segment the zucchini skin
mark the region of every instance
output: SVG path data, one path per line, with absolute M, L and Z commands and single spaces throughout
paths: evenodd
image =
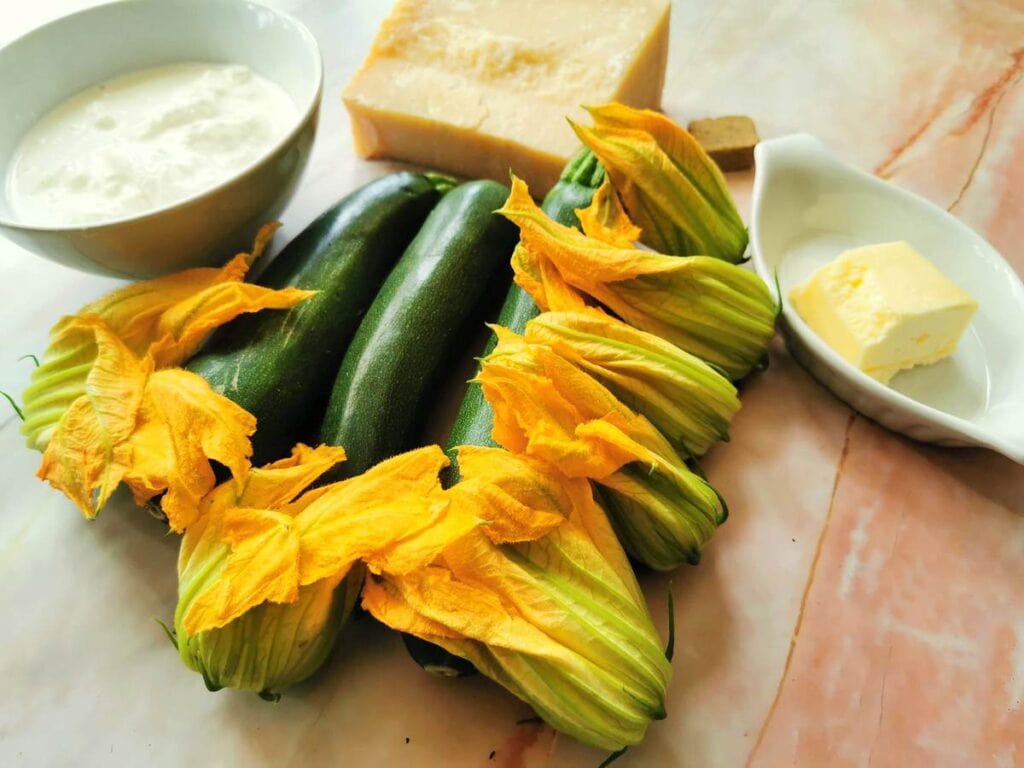
M 347 459 L 332 476 L 337 479 L 362 473 L 381 460 L 414 447 L 436 380 L 445 371 L 469 320 L 487 294 L 492 278 L 506 268 L 519 235 L 514 225 L 493 213 L 506 201 L 509 189 L 495 181 L 472 181 L 452 189 L 434 209 L 385 282 L 366 315 L 342 361 L 321 428 L 320 441 L 345 447 Z
M 604 178 L 604 169 L 589 150 L 584 149 L 568 164 L 559 181 L 545 197 L 541 207 L 546 214 L 563 225 L 578 227 L 579 222 L 574 210 L 587 207 Z M 496 447 L 491 437 L 494 415 L 493 410 L 485 398 L 479 383 L 469 382 L 447 442 L 446 451 L 451 463 L 446 479 L 450 485 L 459 481 L 456 447 L 463 445 Z M 458 677 L 477 672 L 470 662 L 434 644 L 403 633 L 403 638 L 407 651 L 416 663 L 429 673 L 443 677 Z M 510 287 L 496 321 L 500 325 L 521 334 L 528 322 L 539 314 L 539 309 L 527 292 L 514 283 Z M 497 337 L 492 334 L 482 353 L 484 357 L 491 352 L 497 343 Z
M 336 370 L 361 318 L 377 290 L 448 185 L 437 176 L 403 172 L 380 178 L 351 193 L 316 219 L 284 248 L 256 282 L 273 288 L 294 287 L 317 291 L 316 295 L 285 311 L 267 311 L 240 317 L 217 331 L 186 367 L 206 379 L 214 389 L 255 415 L 259 426 L 253 438 L 254 465 L 285 456 L 298 440 L 307 440 L 315 431 L 325 408 Z

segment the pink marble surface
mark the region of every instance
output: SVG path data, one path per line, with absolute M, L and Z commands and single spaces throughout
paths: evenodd
M 800 370 L 777 341 L 769 371 L 747 383 L 731 442 L 713 451 L 706 468 L 731 505 L 731 517 L 709 546 L 701 566 L 643 580 L 655 617 L 664 629 L 666 589 L 674 592 L 679 631 L 668 715 L 619 766 L 1014 766 L 1024 759 L 1024 468 L 986 451 L 932 448 L 912 443 L 857 416 Z M 596 766 L 603 756 L 534 724 L 515 725 L 530 711 L 485 680 L 437 681 L 419 673 L 393 636 L 366 620 L 353 627 L 321 675 L 271 706 L 247 694 L 207 694 L 199 678 L 183 669 L 151 617 L 169 618 L 175 600 L 175 542 L 121 497 L 92 525 L 80 520 L 69 503 L 32 478 L 38 457 L 23 448 L 13 417 L 1 423 L 3 513 L 0 517 L 0 611 L 8 626 L 0 655 L 5 694 L 0 709 L 0 765 L 174 765 L 431 766 L 533 768 Z M 746 112 L 756 118 L 764 137 L 800 130 L 816 134 L 843 158 L 934 200 L 985 236 L 1024 273 L 1024 12 L 1020 1 L 755 2 L 676 3 L 665 110 L 682 121 L 706 115 Z M 321 131 L 304 184 L 284 217 L 283 242 L 341 194 L 385 169 L 356 159 L 337 93 L 361 59 L 388 4 L 382 1 L 279 0 L 311 25 L 323 47 L 328 76 Z M 61 312 L 109 289 L 113 281 L 78 275 L 0 243 L 0 300 L 6 332 L 0 340 L 0 389 L 19 391 L 28 374 L 18 355 L 42 349 L 46 330 Z M 41 0 L 33 5 L 0 3 L 0 42 L 49 17 L 87 4 L 84 0 Z M 752 173 L 729 177 L 746 213 Z

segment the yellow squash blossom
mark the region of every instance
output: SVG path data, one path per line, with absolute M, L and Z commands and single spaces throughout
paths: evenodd
M 643 242 L 659 252 L 680 256 L 706 255 L 734 263 L 742 261 L 748 242 L 747 232 L 730 195 L 726 181 L 717 166 L 688 132 L 661 113 L 611 103 L 587 108 L 595 122 L 591 128 L 573 124 L 576 134 L 601 162 L 630 216 L 642 228 Z
M 101 321 L 136 358 L 152 358 L 156 369 L 177 366 L 193 354 L 211 330 L 244 313 L 272 309 L 286 309 L 311 296 L 312 292 L 291 288 L 276 290 L 242 282 L 253 260 L 260 255 L 277 225 L 268 225 L 260 229 L 252 254 L 239 254 L 222 268 L 196 268 L 126 286 L 84 307 L 75 315 L 62 318 L 51 331 L 49 345 L 24 394 L 22 431 L 30 448 L 44 450 L 58 424 L 75 401 L 85 393 L 87 379 L 96 359 L 96 348 L 87 329 Z
M 162 507 L 173 530 L 181 531 L 194 521 L 201 497 L 215 485 L 210 459 L 225 465 L 236 478 L 245 474 L 251 449 L 248 437 L 255 431 L 255 419 L 231 401 L 213 392 L 205 380 L 180 368 L 154 371 L 152 358 L 139 359 L 104 322 L 96 318 L 81 318 L 64 330 L 77 348 L 87 350 L 90 360 L 80 396 L 73 401 L 47 441 L 38 476 L 66 494 L 87 517 L 93 517 L 120 483 L 126 483 L 140 504 L 166 491 Z
M 641 229 L 634 224 L 623 209 L 609 178 L 605 178 L 595 192 L 591 204 L 586 208 L 576 210 L 583 232 L 591 237 L 621 248 L 631 248 L 641 237 Z
M 179 653 L 187 666 L 202 673 L 209 688 L 236 687 L 272 696 L 311 674 L 323 662 L 351 608 L 362 582 L 364 565 L 375 571 L 409 572 L 433 560 L 448 542 L 464 535 L 482 522 L 464 509 L 454 509 L 441 489 L 439 474 L 448 461 L 436 445 L 391 458 L 357 477 L 309 490 L 309 486 L 344 458 L 344 449 L 323 446 L 313 449 L 299 444 L 288 458 L 248 472 L 240 487 L 230 481 L 217 487 L 202 500 L 197 521 L 184 532 L 179 559 L 179 601 L 174 619 Z
M 618 503 L 608 509 L 626 552 L 654 569 L 667 570 L 699 558 L 700 550 L 726 516 L 717 493 L 704 479 L 692 472 L 664 436 L 649 421 L 623 404 L 602 383 L 543 344 L 532 344 L 505 329 L 497 328 L 498 346 L 483 360 L 478 380 L 495 413 L 492 439 L 508 450 L 542 459 L 555 465 L 567 476 L 589 478 L 613 492 L 629 498 L 633 504 Z M 627 480 L 639 483 L 639 491 Z
M 270 699 L 320 666 L 350 610 L 352 597 L 367 568 L 364 605 L 386 624 L 434 642 L 463 657 L 536 708 L 552 725 L 590 744 L 612 748 L 639 742 L 651 720 L 662 716 L 670 670 L 630 566 L 584 480 L 565 478 L 540 461 L 494 449 L 462 449 L 459 458 L 464 480 L 448 492 L 440 489 L 439 472 L 448 463 L 436 445 L 397 456 L 354 478 L 307 491 L 307 487 L 344 456 L 342 449 L 297 446 L 291 458 L 249 472 L 241 488 L 224 483 L 204 498 L 202 515 L 183 537 L 179 566 L 180 599 L 175 615 L 176 642 L 185 665 L 200 672 L 211 689 L 228 686 L 253 690 Z
M 565 477 L 541 461 L 491 448 L 462 448 L 458 458 L 464 480 L 449 491 L 453 507 L 467 506 L 492 522 L 451 541 L 429 565 L 400 575 L 385 569 L 367 580 L 362 605 L 383 623 L 437 645 L 472 662 L 477 669 L 525 701 L 550 725 L 584 743 L 612 751 L 641 741 L 650 721 L 664 717 L 664 700 L 671 670 L 628 562 L 585 480 Z M 506 534 L 536 516 L 562 520 L 536 540 L 509 542 Z M 539 524 L 531 532 L 538 533 L 548 526 Z
M 231 482 L 220 485 L 202 500 L 203 514 L 188 528 L 181 544 L 177 571 L 179 571 L 179 602 L 175 617 L 176 643 L 184 664 L 201 673 L 211 691 L 227 686 L 253 690 L 271 699 L 287 686 L 306 678 L 318 668 L 329 652 L 361 589 L 362 573 L 337 572 L 334 576 L 299 589 L 291 582 L 281 590 L 291 602 L 265 602 L 247 611 L 226 627 L 227 622 L 208 621 L 211 627 L 200 632 L 188 631 L 184 625 L 184 613 L 223 578 L 225 566 L 232 554 L 226 526 L 231 524 L 229 513 L 238 505 L 269 512 L 289 506 L 324 472 L 344 458 L 344 450 L 324 447 L 312 450 L 299 445 L 290 458 L 248 472 L 240 489 Z M 268 568 L 256 568 L 257 584 L 247 580 L 244 585 L 259 587 L 258 578 L 268 578 Z M 216 607 L 222 612 L 231 610 L 226 604 Z M 239 537 L 237 518 L 232 536 Z
M 702 361 L 657 336 L 637 329 L 596 309 L 578 312 L 546 312 L 526 325 L 525 340 L 546 344 L 562 357 L 596 377 L 626 405 L 645 416 L 671 443 L 686 455 L 701 456 L 717 441 L 727 439 L 729 422 L 741 406 L 735 388 L 725 377 Z
M 576 311 L 585 305 L 583 294 L 604 305 L 629 324 L 663 338 L 724 371 L 733 380 L 741 377 L 763 358 L 774 331 L 776 308 L 767 286 L 752 272 L 707 256 L 675 257 L 604 242 L 549 219 L 530 197 L 526 184 L 513 178 L 512 193 L 500 212 L 519 226 L 522 237 L 512 259 L 518 285 L 527 290 L 543 310 Z

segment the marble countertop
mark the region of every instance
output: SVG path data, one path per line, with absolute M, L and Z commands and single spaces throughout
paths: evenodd
M 930 448 L 893 435 L 849 410 L 796 366 L 777 339 L 768 372 L 745 383 L 731 442 L 715 449 L 706 463 L 711 479 L 727 498 L 732 512 L 698 566 L 643 579 L 653 613 L 664 630 L 667 589 L 675 596 L 679 632 L 667 715 L 618 766 L 1015 766 L 1024 761 L 1024 468 L 986 450 Z M 598 765 L 603 756 L 532 722 L 527 708 L 485 679 L 435 680 L 416 669 L 396 637 L 367 619 L 354 623 L 321 674 L 272 705 L 246 693 L 207 693 L 199 676 L 184 669 L 154 618 L 170 619 L 175 602 L 177 541 L 120 494 L 95 523 L 86 523 L 65 498 L 33 478 L 40 457 L 24 447 L 12 412 L 1 416 L 0 612 L 7 628 L 0 650 L 0 764 L 7 766 L 242 765 L 569 768 Z M 868 3 L 728 0 L 676 3 L 664 106 L 678 120 L 729 113 L 751 114 L 765 138 L 799 130 L 816 134 L 844 159 L 934 200 L 980 232 L 1024 273 L 1024 12 L 1020 0 L 890 0 Z M 389 167 L 357 160 L 339 95 L 390 4 L 381 0 L 267 0 L 302 17 L 321 42 L 327 75 L 320 133 L 303 184 L 283 216 L 282 244 L 341 195 Z M 0 390 L 21 392 L 32 367 L 21 355 L 40 352 L 55 319 L 117 283 L 57 267 L 0 240 Z M 90 0 L 37 0 L 0 6 L 0 43 Z M 742 211 L 748 211 L 752 174 L 729 176 Z

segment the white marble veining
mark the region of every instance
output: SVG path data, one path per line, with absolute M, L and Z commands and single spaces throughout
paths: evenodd
M 885 432 L 852 412 L 809 378 L 776 342 L 769 371 L 745 383 L 731 442 L 713 450 L 706 468 L 731 505 L 731 517 L 708 547 L 702 564 L 672 575 L 679 631 L 668 715 L 620 766 L 857 765 L 1008 765 L 1024 760 L 1024 723 L 1006 697 L 1020 691 L 1020 627 L 1024 625 L 1019 541 L 1024 534 L 1024 469 L 987 451 L 926 448 Z M 39 458 L 23 446 L 15 416 L 1 409 L 0 611 L 7 629 L 0 651 L 0 766 L 412 766 L 572 768 L 597 765 L 603 756 L 533 724 L 517 724 L 530 710 L 484 679 L 441 681 L 427 677 L 407 658 L 398 639 L 366 618 L 354 624 L 321 674 L 272 705 L 246 693 L 205 691 L 200 677 L 184 669 L 154 618 L 169 619 L 174 608 L 176 540 L 119 494 L 95 522 L 85 523 L 69 502 L 33 477 Z M 1022 86 L 1024 15 L 1017 0 L 863 3 L 734 0 L 695 2 L 675 4 L 665 110 L 682 121 L 711 114 L 748 113 L 766 137 L 797 130 L 815 133 L 846 160 L 913 189 L 952 211 L 991 240 L 1018 270 L 1024 269 Z M 308 169 L 275 241 L 277 248 L 343 194 L 391 167 L 356 159 L 339 95 L 390 4 L 384 0 L 266 0 L 303 18 L 320 40 L 327 72 L 320 130 Z M 18 357 L 43 350 L 48 328 L 60 315 L 111 289 L 117 282 L 72 272 L 0 242 L 0 390 L 20 393 L 32 364 Z M 0 3 L 0 43 L 91 0 L 36 0 Z M 653 613 L 664 630 L 667 578 L 644 578 Z M 729 176 L 742 211 L 748 210 L 752 173 Z M 938 645 L 928 638 L 969 633 L 969 644 Z M 908 672 L 894 673 L 887 650 Z M 980 663 L 986 675 L 964 673 Z

